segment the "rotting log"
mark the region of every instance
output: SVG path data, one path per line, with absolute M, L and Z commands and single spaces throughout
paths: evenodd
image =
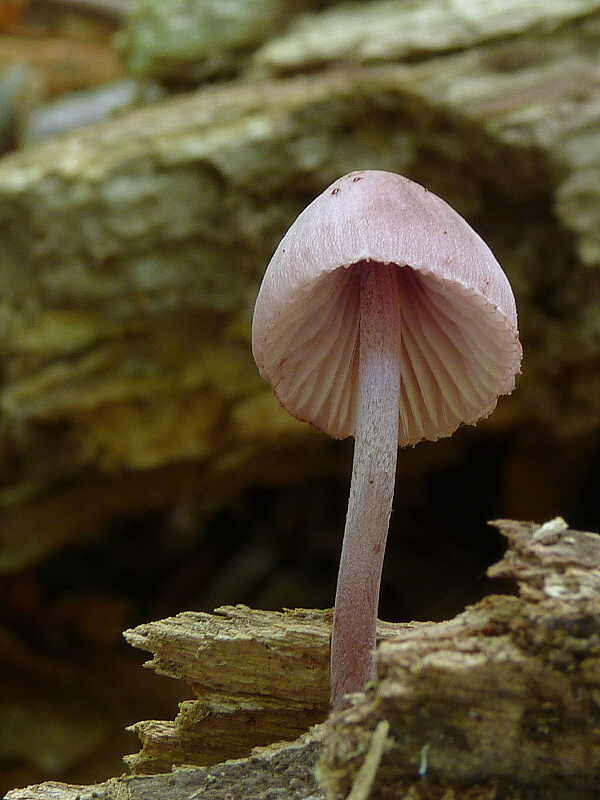
M 277 53 L 294 53 L 293 66 L 267 49 L 257 51 L 253 67 L 244 78 L 205 88 L 5 158 L 0 163 L 0 357 L 4 382 L 0 394 L 0 506 L 7 510 L 0 522 L 0 570 L 32 562 L 106 515 L 110 502 L 88 506 L 85 517 L 57 514 L 49 503 L 61 486 L 101 481 L 143 470 L 147 476 L 188 461 L 206 467 L 201 480 L 215 495 L 253 480 L 279 480 L 286 462 L 294 476 L 315 469 L 314 448 L 326 453 L 326 444 L 281 412 L 257 376 L 249 350 L 249 320 L 258 280 L 279 237 L 305 203 L 341 173 L 364 166 L 400 170 L 445 197 L 484 235 L 509 273 L 517 295 L 526 358 L 517 396 L 505 404 L 504 425 L 534 417 L 567 436 L 599 428 L 600 224 L 597 213 L 600 166 L 600 96 L 598 47 L 600 19 L 597 2 L 530 4 L 521 18 L 512 0 L 493 5 L 473 1 L 457 16 L 457 5 L 430 1 L 419 5 L 419 45 L 414 45 L 415 25 L 397 23 L 409 8 L 404 3 L 368 4 L 386 32 L 375 55 L 366 46 L 374 40 L 368 15 L 342 16 L 325 39 L 315 35 L 327 18 L 316 15 L 278 40 Z M 350 60 L 347 43 L 349 29 L 362 45 Z M 165 481 L 177 498 L 176 481 Z M 55 531 L 46 544 L 40 532 Z M 323 472 L 337 462 L 323 460 Z
M 7 508 L 31 505 L 44 517 L 43 496 L 58 482 L 143 469 L 149 473 L 189 459 L 206 464 L 216 490 L 229 482 L 240 486 L 265 462 L 264 453 L 298 437 L 288 462 L 302 465 L 301 450 L 312 436 L 286 420 L 257 377 L 248 346 L 250 310 L 260 275 L 280 234 L 310 197 L 343 172 L 364 166 L 395 169 L 421 181 L 453 203 L 487 238 L 512 278 L 519 304 L 527 362 L 520 389 L 531 414 L 568 434 L 599 427 L 597 380 L 600 241 L 596 216 L 600 93 L 595 48 L 599 17 L 593 3 L 545 34 L 537 33 L 545 15 L 520 30 L 476 37 L 465 51 L 404 64 L 331 65 L 311 75 L 237 81 L 203 89 L 6 158 L 0 164 L 0 266 L 3 289 L 0 316 L 2 368 L 0 474 L 4 487 L 0 501 Z M 44 553 L 43 543 L 21 548 L 43 525 L 30 526 L 16 512 L 2 520 L 4 569 Z M 60 515 L 52 519 L 59 541 L 71 539 L 78 525 L 63 531 Z
M 515 800 L 596 800 L 600 775 L 600 536 L 572 530 L 559 517 L 541 526 L 507 521 L 495 523 L 508 539 L 509 550 L 490 575 L 516 580 L 520 596 L 489 596 L 448 622 L 383 626 L 377 656 L 377 679 L 356 696 L 350 709 L 334 714 L 295 741 L 270 745 L 243 758 L 210 766 L 183 767 L 187 756 L 192 764 L 202 755 L 193 750 L 175 753 L 169 740 L 158 763 L 167 774 L 125 776 L 94 787 L 73 787 L 52 783 L 10 792 L 6 800 L 69 800 L 75 796 L 180 798 L 194 786 L 212 800 L 247 796 L 293 798 L 346 798 L 415 800 L 511 798 Z M 242 720 L 247 699 L 275 701 L 282 709 L 325 708 L 329 612 L 301 611 L 273 614 L 238 607 L 221 609 L 215 616 L 188 614 L 129 631 L 130 642 L 156 653 L 151 667 L 190 682 L 197 697 L 228 697 L 232 719 Z M 227 753 L 227 733 L 216 718 L 212 735 L 223 733 L 222 752 Z M 147 751 L 132 764 L 144 768 L 149 764 Z M 259 739 L 261 722 L 258 717 L 252 735 Z M 322 789 L 318 789 L 313 775 L 318 760 L 317 772 Z M 157 737 L 154 758 L 162 745 Z
M 377 683 L 357 700 L 352 710 L 330 717 L 319 773 L 331 799 L 344 798 L 358 778 L 365 755 L 371 749 L 374 732 L 384 723 L 384 743 L 378 748 L 378 768 L 369 788 L 369 798 L 424 797 L 440 797 L 451 788 L 453 797 L 599 798 L 600 766 L 600 536 L 571 530 L 558 518 L 541 526 L 502 521 L 496 523 L 509 540 L 509 550 L 502 561 L 490 569 L 491 576 L 515 578 L 519 584 L 520 597 L 489 597 L 452 620 L 404 633 L 379 647 Z
M 206 78 L 228 77 L 241 71 L 255 49 L 285 27 L 289 20 L 313 5 L 309 0 L 257 0 L 231 4 L 223 14 L 220 0 L 210 0 L 199 3 L 181 3 L 171 0 L 144 0 L 135 4 L 125 18 L 117 40 L 117 46 L 124 57 L 130 72 L 139 77 L 177 78 L 187 85 Z

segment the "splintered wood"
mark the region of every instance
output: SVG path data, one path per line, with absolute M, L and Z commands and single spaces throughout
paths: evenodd
M 413 786 L 415 798 L 446 797 L 441 789 L 452 786 L 455 798 L 479 785 L 479 792 L 468 797 L 503 796 L 507 786 L 530 788 L 512 791 L 509 797 L 600 798 L 600 536 L 571 531 L 560 518 L 541 526 L 502 521 L 495 523 L 508 538 L 510 547 L 504 559 L 489 571 L 492 576 L 517 578 L 521 597 L 491 596 L 452 620 L 401 633 L 395 640 L 383 643 L 379 649 L 377 685 L 358 698 L 352 709 L 330 719 L 319 773 L 330 798 L 345 798 L 355 781 L 379 723 L 384 719 L 391 727 L 370 798 L 404 798 Z
M 155 654 L 149 665 L 160 673 L 188 681 L 197 699 L 185 702 L 175 723 L 139 723 L 143 751 L 129 760 L 135 772 L 164 774 L 131 775 L 92 787 L 77 787 L 76 795 L 131 800 L 152 796 L 168 799 L 196 796 L 212 800 L 240 798 L 291 800 L 496 800 L 598 800 L 600 792 L 600 536 L 572 530 L 559 518 L 541 525 L 503 521 L 495 523 L 508 539 L 509 549 L 501 562 L 490 569 L 491 576 L 517 580 L 519 596 L 489 596 L 453 619 L 439 623 L 380 624 L 377 680 L 353 697 L 350 709 L 335 714 L 292 742 L 276 744 L 277 739 L 294 737 L 327 715 L 330 612 L 297 610 L 280 613 L 251 610 L 241 606 L 219 609 L 215 614 L 189 613 L 139 627 L 125 634 L 131 643 Z M 7 800 L 71 800 L 74 788 L 54 783 L 8 793 Z M 272 745 L 250 751 L 253 744 Z
M 217 609 L 214 614 L 185 612 L 174 617 L 140 626 L 124 634 L 132 645 L 154 653 L 154 658 L 146 664 L 161 674 L 186 680 L 197 698 L 183 703 L 174 722 L 146 721 L 133 726 L 144 746 L 141 752 L 126 759 L 132 771 L 147 773 L 169 770 L 173 764 L 212 764 L 227 759 L 248 755 L 252 747 L 295 738 L 326 718 L 329 710 L 329 642 L 332 618 L 332 611 L 298 609 L 281 612 L 258 611 L 239 605 Z M 419 623 L 396 625 L 379 622 L 378 639 L 396 634 L 399 629 L 419 627 Z
M 128 759 L 129 767 L 136 772 L 168 771 L 173 763 L 208 764 L 247 755 L 254 746 L 297 737 L 312 725 L 325 719 L 328 708 L 328 655 L 331 614 L 320 610 L 297 610 L 280 613 L 257 611 L 241 606 L 218 609 L 214 614 L 188 612 L 127 631 L 125 635 L 130 644 L 156 654 L 147 665 L 162 674 L 185 679 L 198 699 L 183 703 L 175 722 L 143 721 L 134 726 L 143 743 L 142 752 Z

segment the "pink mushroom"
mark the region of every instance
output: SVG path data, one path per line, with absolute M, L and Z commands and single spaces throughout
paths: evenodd
M 345 694 L 360 690 L 373 674 L 377 612 L 384 552 L 394 492 L 397 448 L 450 435 L 463 423 L 473 424 L 493 411 L 499 395 L 511 393 L 521 360 L 515 302 L 509 281 L 486 244 L 448 204 L 421 186 L 397 174 L 381 171 L 356 171 L 337 180 L 300 214 L 280 243 L 267 268 L 256 303 L 253 322 L 253 353 L 261 375 L 269 381 L 280 404 L 297 419 L 309 422 L 335 438 L 355 437 L 352 478 L 336 595 L 331 650 L 332 706 L 343 707 Z

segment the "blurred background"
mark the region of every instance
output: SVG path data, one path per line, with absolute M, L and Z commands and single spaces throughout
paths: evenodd
M 258 375 L 250 352 L 250 321 L 260 278 L 281 236 L 302 208 L 335 178 L 356 168 L 378 168 L 399 171 L 445 197 L 487 241 L 510 277 L 518 303 L 525 362 L 515 390 L 488 419 L 445 440 L 401 451 L 381 606 L 382 619 L 443 620 L 489 593 L 513 588 L 487 579 L 486 568 L 502 554 L 503 542 L 488 520 L 505 517 L 542 522 L 560 514 L 575 528 L 600 530 L 600 50 L 600 1 L 376 0 L 348 4 L 313 0 L 0 0 L 0 682 L 0 789 L 51 779 L 87 784 L 123 772 L 122 757 L 139 746 L 126 726 L 147 718 L 172 719 L 188 690 L 141 668 L 144 656 L 123 644 L 123 629 L 185 610 L 208 610 L 235 602 L 266 609 L 332 606 L 351 466 L 351 441 L 335 442 L 287 416 Z

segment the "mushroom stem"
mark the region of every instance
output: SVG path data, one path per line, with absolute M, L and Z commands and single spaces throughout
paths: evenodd
M 338 579 L 331 647 L 331 675 L 332 707 L 344 707 L 344 695 L 361 690 L 374 675 L 374 657 L 378 604 L 384 554 L 394 490 L 398 443 L 400 392 L 400 314 L 397 267 L 387 264 L 364 262 L 354 267 L 360 269 L 359 375 L 354 456 L 349 500 Z

